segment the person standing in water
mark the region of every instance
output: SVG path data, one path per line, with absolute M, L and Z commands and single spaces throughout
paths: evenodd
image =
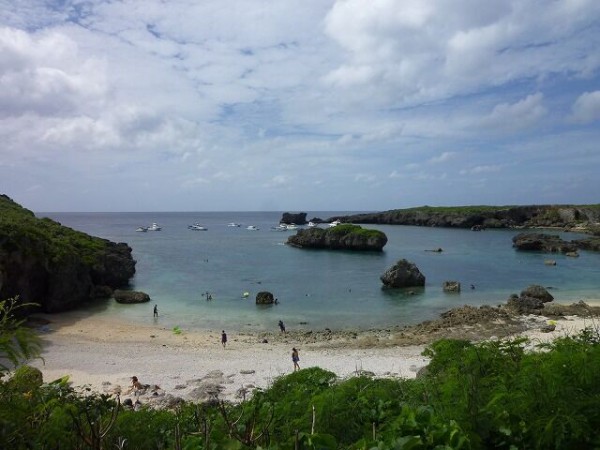
M 285 334 L 286 333 L 286 329 L 284 324 L 282 320 L 279 320 L 278 327 L 279 325 L 280 331 L 280 332 Z
M 221 338 L 221 342 L 224 349 L 226 346 L 227 340 L 227 336 L 224 330 L 222 330 Z
M 292 359 L 294 366 L 294 371 L 296 371 L 300 369 L 300 367 L 298 363 L 299 361 L 299 354 L 297 349 L 293 347 L 292 352 Z
M 154 305 L 153 314 L 155 318 L 158 317 L 158 309 L 156 304 Z

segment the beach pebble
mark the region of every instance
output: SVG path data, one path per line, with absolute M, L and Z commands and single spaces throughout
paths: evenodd
M 249 369 L 251 370 L 240 370 L 240 374 L 249 375 L 247 374 L 252 374 L 257 373 L 255 372 L 257 371 Z

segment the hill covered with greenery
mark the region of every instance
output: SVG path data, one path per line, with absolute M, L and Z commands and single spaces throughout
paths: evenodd
M 483 205 L 444 207 L 425 206 L 405 209 L 397 209 L 385 211 L 330 218 L 329 221 L 339 219 L 345 222 L 372 224 L 386 224 L 470 228 L 480 229 L 485 228 L 544 227 L 574 228 L 587 230 L 600 222 L 600 205 L 536 205 L 514 206 L 487 206 Z
M 135 273 L 135 263 L 131 254 L 132 249 L 125 243 L 115 243 L 74 230 L 48 218 L 37 218 L 34 213 L 17 204 L 5 195 L 0 195 L 0 299 L 18 297 L 22 302 L 39 304 L 45 312 L 55 312 L 71 309 L 84 302 L 97 297 L 106 297 L 111 295 L 113 289 L 127 285 L 130 279 Z

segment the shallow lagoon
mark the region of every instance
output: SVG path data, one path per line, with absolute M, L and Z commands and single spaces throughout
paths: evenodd
M 490 230 L 479 232 L 457 229 L 381 225 L 362 225 L 386 232 L 389 240 L 382 253 L 303 250 L 284 245 L 288 236 L 296 231 L 280 232 L 271 231 L 281 218 L 282 212 L 231 212 L 187 213 L 40 213 L 76 230 L 131 245 L 137 265 L 131 288 L 149 293 L 153 303 L 141 305 L 120 305 L 112 301 L 104 301 L 89 307 L 90 312 L 107 316 L 118 316 L 134 322 L 153 323 L 152 306 L 158 304 L 160 324 L 169 327 L 241 330 L 275 329 L 280 318 L 290 327 L 314 328 L 378 328 L 415 323 L 437 317 L 443 311 L 459 305 L 498 305 L 530 284 L 548 286 L 558 302 L 600 299 L 600 254 L 582 251 L 577 259 L 554 254 L 516 252 L 512 247 L 512 238 L 519 230 Z M 402 257 L 414 262 L 426 277 L 425 289 L 413 289 L 414 295 L 402 290 L 383 290 L 379 276 Z M 278 305 L 257 307 L 253 298 L 261 290 L 271 291 L 279 301 Z M 462 283 L 461 294 L 446 294 L 441 290 L 444 280 L 456 280 Z M 162 226 L 162 231 L 141 233 L 135 231 L 138 226 L 147 226 L 154 222 Z M 306 218 L 319 217 L 324 218 L 354 212 L 309 212 Z M 208 231 L 195 231 L 187 228 L 194 223 L 201 223 Z M 548 231 L 569 239 L 580 238 L 577 234 Z M 557 266 L 544 265 L 546 259 L 556 259 Z M 247 225 L 256 225 L 260 231 L 246 231 Z M 210 292 L 214 300 L 206 302 L 205 292 Z M 242 223 L 241 227 L 228 227 L 229 222 Z M 442 247 L 442 253 L 427 251 Z M 248 298 L 241 297 L 244 292 L 250 293 Z

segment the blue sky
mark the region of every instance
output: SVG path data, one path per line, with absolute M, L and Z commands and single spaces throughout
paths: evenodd
M 422 205 L 600 203 L 600 0 L 274 0 L 155 0 L 87 1 L 0 0 L 0 191 L 33 211 L 55 211 L 384 210 Z

